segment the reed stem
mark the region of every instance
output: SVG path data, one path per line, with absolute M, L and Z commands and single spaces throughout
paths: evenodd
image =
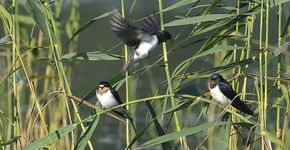
M 280 112 L 281 102 L 280 104 L 281 96 L 281 80 L 280 82 L 281 74 L 281 56 L 279 55 L 277 67 L 277 74 L 278 82 L 277 80 L 278 90 L 278 94 L 277 101 L 280 102 L 276 105 L 278 105 L 277 110 L 276 119 L 277 117 L 276 124 L 276 138 L 279 139 L 280 139 L 281 135 L 280 132 Z M 282 42 L 281 32 L 282 22 L 282 4 L 279 4 L 278 17 L 278 47 L 280 47 Z M 276 145 L 277 149 L 281 149 L 283 148 L 278 145 Z
M 263 107 L 264 109 L 264 95 L 263 88 L 264 90 L 263 83 L 263 53 L 264 51 L 262 41 L 263 43 L 263 18 L 264 0 L 261 0 L 260 5 L 261 3 L 260 12 L 260 25 L 259 46 L 260 51 L 259 56 L 259 66 L 260 70 L 259 74 L 260 78 L 260 97 L 259 102 L 260 114 L 259 112 L 260 118 L 260 124 L 261 132 L 260 130 L 261 140 L 261 149 L 263 150 L 265 149 L 264 144 L 264 133 L 263 133 L 265 129 L 264 123 L 264 112 L 265 114 Z
M 266 36 L 265 39 L 265 49 L 264 56 L 265 54 L 264 63 L 265 73 L 264 78 L 265 82 L 264 80 L 264 99 L 265 97 L 264 102 L 264 128 L 266 131 L 267 118 L 267 114 L 268 98 L 268 49 L 269 33 L 269 0 L 266 0 L 266 27 L 265 31 L 266 29 L 265 36 Z
M 12 95 L 13 103 L 13 125 L 14 123 L 13 130 L 13 137 L 17 137 L 17 126 L 18 128 L 17 121 L 18 120 L 17 113 L 17 91 L 16 76 L 16 72 L 14 72 L 13 75 L 13 97 Z M 12 14 L 12 29 L 11 33 L 13 36 L 12 35 L 12 40 L 14 41 L 12 45 L 12 51 L 13 55 L 12 58 L 12 62 L 15 63 L 13 66 L 13 70 L 16 70 L 17 66 L 16 67 L 16 50 L 17 46 L 16 39 L 16 14 Z M 12 3 L 12 8 L 16 9 L 16 0 L 13 0 Z M 17 148 L 17 140 L 16 143 L 14 145 L 14 149 Z
M 51 26 L 53 33 L 50 32 L 51 30 L 48 29 L 48 34 L 50 43 L 50 47 L 53 52 L 54 60 L 55 64 L 57 69 L 58 75 L 61 80 L 60 84 L 65 88 L 64 90 L 70 95 L 72 95 L 72 93 L 70 89 L 70 85 L 66 76 L 66 75 L 62 62 L 60 61 L 61 59 L 60 54 L 62 51 L 60 41 L 58 37 L 59 34 L 57 32 L 55 23 L 52 15 L 48 5 L 49 4 L 45 3 L 46 10 L 47 15 L 49 18 L 52 24 L 52 26 Z M 78 109 L 73 99 L 70 98 L 70 100 L 73 106 L 77 119 L 77 121 L 81 122 L 82 120 L 79 113 Z M 89 139 L 88 144 L 90 149 L 94 149 L 92 145 L 90 140 Z M 83 132 L 85 132 L 85 128 L 83 123 L 80 123 L 80 125 L 82 129 Z M 47 27 L 49 27 L 49 24 L 47 18 L 45 24 L 46 22 Z M 64 98 L 67 102 L 67 97 L 64 96 Z M 54 32 L 54 35 L 55 39 L 52 37 L 53 35 Z M 69 107 L 67 104 L 67 109 L 69 109 Z
M 127 70 L 125 76 L 125 80 L 126 96 L 126 103 L 129 103 L 130 102 L 129 97 L 129 81 L 128 72 Z M 130 123 L 128 118 L 126 121 L 126 145 L 128 146 L 130 143 Z M 124 50 L 125 62 L 129 61 L 128 60 L 128 49 L 127 45 L 124 44 Z M 122 10 L 122 17 L 125 18 L 125 4 L 124 0 L 121 0 Z M 126 105 L 126 109 L 127 109 L 129 113 L 130 111 L 130 106 L 128 105 Z
M 233 135 L 229 137 L 229 143 L 228 147 L 233 150 L 237 148 L 236 144 L 237 142 L 237 135 L 233 132 L 235 132 L 235 130 L 233 126 L 230 126 L 229 131 L 230 129 L 230 134 Z M 233 80 L 232 83 L 232 87 L 234 88 L 236 87 L 238 91 L 238 87 L 239 85 L 238 80 Z M 237 12 L 236 12 L 238 16 L 240 13 L 240 0 L 237 0 Z M 233 61 L 235 62 L 237 58 L 237 49 L 234 49 L 233 57 Z M 239 23 L 237 20 L 236 25 L 236 27 L 235 32 L 238 33 L 239 31 Z M 236 121 L 237 118 L 236 117 L 232 115 L 231 119 L 233 120 L 231 121 Z M 233 75 L 237 74 L 236 73 L 236 69 L 234 67 L 233 71 Z M 237 46 L 236 42 L 235 45 L 236 46 Z M 238 82 L 237 83 L 237 84 L 234 83 Z M 236 38 L 235 40 L 237 40 Z M 233 110 L 234 112 L 234 109 Z
M 165 42 L 163 43 L 162 44 L 163 51 L 164 63 L 164 67 L 166 75 L 167 81 L 169 92 L 169 94 L 173 94 L 172 82 L 171 81 L 169 67 L 167 53 L 167 47 Z M 162 0 L 158 0 L 159 7 L 160 17 L 161 30 L 164 30 L 163 21 L 163 12 L 162 14 L 163 7 Z M 176 127 L 177 132 L 178 131 L 182 130 L 181 129 L 178 113 L 176 112 L 173 113 Z M 181 145 L 183 149 L 185 145 L 183 144 L 186 144 L 186 138 L 181 137 L 179 140 Z M 176 106 L 175 105 L 175 101 L 173 96 L 171 97 L 170 98 L 172 107 Z

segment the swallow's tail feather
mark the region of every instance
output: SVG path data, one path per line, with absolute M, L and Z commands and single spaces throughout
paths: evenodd
M 123 118 L 127 119 L 127 115 L 123 112 L 117 111 L 118 110 L 113 110 L 113 112 L 117 114 L 119 116 Z
M 131 124 L 133 129 L 136 135 L 137 131 L 136 127 L 134 123 L 134 120 L 131 115 L 129 111 L 124 107 L 123 112 L 125 113 L 123 114 L 127 114 L 126 115 L 129 120 L 130 124 Z
M 126 119 L 129 119 L 129 121 L 131 124 L 136 134 L 137 132 L 137 131 L 136 127 L 134 123 L 134 120 L 131 116 L 130 112 L 124 107 L 123 108 L 121 111 L 113 110 L 113 112 L 117 114 L 119 116 Z
M 135 51 L 133 50 L 129 56 L 128 60 L 123 67 L 121 71 L 121 74 L 125 74 L 127 70 L 128 71 L 130 67 L 131 66 L 134 64 L 134 59 Z
M 240 100 L 241 99 L 237 97 L 237 99 L 236 97 L 232 103 L 232 106 L 236 108 L 242 112 L 243 112 L 250 115 L 255 116 L 254 112 L 244 103 Z

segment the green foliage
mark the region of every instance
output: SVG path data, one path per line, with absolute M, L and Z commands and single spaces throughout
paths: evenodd
M 77 126 L 77 124 L 73 124 L 69 125 L 65 127 L 61 128 L 57 130 L 56 130 L 48 135 L 33 142 L 23 149 L 25 150 L 36 149 L 40 149 L 44 148 L 50 144 L 50 139 L 54 142 L 61 139 L 61 137 L 62 137 L 73 131 Z
M 82 53 L 77 53 L 75 52 L 63 55 L 61 58 L 65 60 L 65 59 L 72 60 L 82 60 L 93 61 L 106 60 L 110 61 L 111 59 L 111 61 L 116 60 L 122 60 L 123 57 L 121 55 L 111 54 L 104 53 L 101 51 L 96 51 L 92 52 Z
M 181 137 L 191 135 L 207 129 L 212 127 L 216 127 L 224 125 L 229 124 L 229 122 L 209 122 L 207 123 L 206 123 L 199 125 L 195 127 L 189 128 L 185 128 L 181 131 L 171 133 L 161 136 L 158 137 L 149 141 L 145 142 L 143 145 L 144 148 L 152 146 L 165 142 L 177 139 Z
M 139 149 L 143 148 L 164 149 L 240 149 L 240 147 L 252 149 L 289 149 L 289 115 L 290 111 L 289 82 L 290 63 L 289 58 L 289 24 L 290 20 L 289 9 L 290 0 L 236 1 L 224 1 L 220 0 L 206 1 L 197 0 L 153 1 L 149 5 L 142 1 L 119 1 L 122 8 L 115 2 L 100 1 L 94 10 L 81 1 L 12 0 L 10 1 L 1 1 L 0 10 L 1 29 L 0 46 L 0 149 L 100 149 L 107 146 L 119 149 Z M 150 15 L 159 15 L 162 29 L 170 32 L 175 40 L 172 44 L 163 43 L 155 49 L 149 59 L 137 62 L 125 76 L 119 74 L 120 64 L 127 60 L 130 48 L 116 42 L 117 38 L 109 30 L 109 18 L 112 13 L 111 7 L 119 9 L 124 17 L 137 24 Z M 220 73 L 231 83 L 233 88 L 251 109 L 255 111 L 256 117 L 248 116 L 229 107 L 225 107 L 212 100 L 208 93 L 207 78 L 214 72 Z M 95 99 L 95 93 L 100 80 L 107 80 L 121 95 L 124 104 L 108 110 L 101 110 L 98 105 L 92 105 L 90 100 Z M 129 120 L 124 120 L 110 113 L 112 109 L 116 109 L 126 106 Z M 99 51 L 86 51 L 88 42 L 93 47 Z M 97 113 L 88 115 L 87 110 L 95 109 Z M 118 124 L 122 127 L 116 132 Z M 127 128 L 125 133 L 123 127 Z M 79 11 L 90 8 L 86 11 Z M 95 16 L 85 16 L 95 14 Z
M 179 19 L 168 23 L 164 25 L 165 27 L 176 26 L 190 25 L 192 24 L 206 22 L 213 21 L 221 19 L 225 19 L 227 18 L 234 17 L 234 15 L 230 14 L 212 14 L 208 15 L 193 17 L 188 17 L 183 19 Z
M 87 121 L 90 122 L 87 128 L 86 127 L 86 132 L 83 133 L 80 137 L 74 149 L 78 150 L 82 150 L 86 148 L 84 147 L 86 147 L 88 142 L 93 134 L 93 133 L 95 130 L 99 122 L 100 116 L 98 115 L 96 116 L 92 118 L 94 119 Z

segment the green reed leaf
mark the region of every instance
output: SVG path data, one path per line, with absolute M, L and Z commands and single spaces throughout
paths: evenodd
M 4 45 L 11 41 L 11 39 L 9 35 L 5 36 L 0 39 L 0 45 Z
M 108 11 L 110 12 L 106 12 L 101 15 L 94 18 L 88 21 L 82 25 L 81 26 L 78 30 L 77 28 L 77 30 L 68 41 L 66 44 L 67 45 L 81 32 L 89 27 L 91 27 L 89 26 L 98 20 L 106 17 L 112 14 L 112 11 Z
M 197 0 L 183 0 L 179 1 L 166 8 L 161 11 L 162 12 L 166 12 L 180 7 L 190 4 L 197 2 Z
M 196 72 L 183 74 L 179 76 L 176 76 L 176 78 L 185 78 L 185 80 L 181 83 L 184 84 L 185 84 L 192 81 L 193 80 L 199 78 L 209 77 L 212 73 L 217 73 L 232 69 L 233 68 L 240 66 L 244 66 L 255 62 L 258 60 L 252 59 L 245 59 L 243 60 L 231 63 L 225 65 L 212 68 L 211 68 L 207 70 L 198 71 Z
M 105 53 L 102 51 L 94 51 L 92 52 L 74 52 L 66 54 L 61 57 L 62 59 L 75 60 L 86 60 L 90 61 L 107 60 L 111 60 L 109 61 L 118 60 L 122 60 L 123 58 L 123 56 L 115 54 L 109 53 Z
M 50 143 L 49 137 L 53 142 L 54 142 L 61 139 L 61 137 L 62 137 L 67 134 L 69 133 L 77 127 L 77 124 L 73 124 L 66 126 L 57 130 L 56 130 L 48 135 L 48 136 L 43 137 L 31 143 L 26 147 L 25 146 L 24 150 L 30 150 L 35 149 L 33 150 L 40 149 L 41 149 L 49 145 Z
M 152 118 L 155 120 L 153 121 L 155 126 L 156 131 L 158 135 L 158 136 L 162 136 L 165 135 L 165 132 L 160 124 L 157 119 L 155 119 L 153 118 L 156 118 L 157 115 L 156 112 L 155 112 L 153 107 L 150 102 L 147 101 L 145 102 L 148 110 Z M 169 149 L 173 148 L 172 147 L 170 143 L 171 142 L 164 142 L 162 143 L 161 144 L 161 145 L 164 150 Z
M 192 135 L 205 130 L 209 128 L 221 126 L 229 124 L 232 124 L 229 122 L 208 122 L 203 124 L 202 124 L 195 127 L 187 128 L 182 129 L 182 131 L 170 133 L 163 136 L 158 137 L 144 143 L 143 146 L 145 148 L 149 147 L 165 142 L 174 140 L 184 136 Z
M 193 105 L 189 105 L 193 102 L 191 101 L 186 101 L 184 102 L 179 104 L 171 108 L 170 108 L 164 112 L 159 114 L 148 123 L 147 122 L 146 126 L 139 130 L 137 133 L 126 148 L 126 149 L 130 149 L 133 144 L 145 134 L 145 133 L 149 128 L 155 121 L 156 120 L 160 117 L 166 114 L 172 113 L 178 111 L 182 109 L 185 109 Z M 194 105 L 196 104 L 198 103 L 194 103 Z
M 49 33 L 53 33 L 51 26 L 49 26 L 49 18 L 46 13 L 46 9 L 44 5 L 41 1 L 37 0 L 26 0 L 24 8 L 25 8 L 28 13 L 33 19 L 34 21 L 44 34 L 49 40 Z M 53 42 L 55 39 L 55 38 L 54 34 L 51 34 Z
M 8 11 L 1 5 L 0 6 L 0 11 L 1 17 L 3 20 L 3 24 L 4 24 L 6 29 L 9 30 L 12 26 L 12 19 Z
M 283 146 L 283 144 L 281 140 L 276 137 L 274 137 L 276 136 L 272 134 L 267 132 L 263 132 L 263 133 L 269 140 L 277 145 L 282 146 Z
M 281 84 L 281 86 L 280 84 L 283 95 L 285 98 L 285 99 L 287 102 L 288 104 L 290 102 L 289 97 L 289 92 L 285 84 Z
M 235 46 L 227 45 L 219 45 L 217 46 L 216 46 L 208 50 L 194 55 L 190 58 L 189 58 L 178 65 L 174 71 L 174 75 L 179 73 L 190 65 L 192 61 L 196 60 L 198 58 L 206 56 L 212 54 L 223 51 L 227 51 L 237 49 L 243 49 L 244 47 Z
M 222 19 L 229 18 L 236 16 L 237 15 L 229 14 L 209 14 L 211 15 L 207 15 L 192 17 L 188 17 L 183 19 L 179 19 L 165 24 L 163 25 L 167 27 L 172 26 L 178 26 L 189 25 L 197 23 L 207 22 L 210 21 L 214 21 Z
M 77 150 L 81 150 L 85 149 L 85 148 L 88 143 L 90 139 L 93 134 L 93 133 L 99 122 L 100 116 L 98 115 L 91 120 L 89 125 L 86 130 L 81 136 L 79 140 L 78 140 L 76 145 L 74 149 Z

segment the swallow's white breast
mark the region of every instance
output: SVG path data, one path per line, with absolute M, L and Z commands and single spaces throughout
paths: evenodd
M 210 88 L 210 92 L 213 98 L 219 103 L 225 106 L 226 104 L 227 106 L 230 102 L 231 104 L 231 102 L 220 90 L 218 86 L 218 85 L 213 88 Z
M 108 109 L 114 107 L 118 105 L 118 102 L 109 90 L 107 92 L 102 94 L 98 94 L 98 93 L 96 94 L 98 99 L 100 103 L 103 108 Z
M 154 38 L 151 41 L 147 42 L 142 41 L 139 45 L 135 50 L 134 60 L 136 61 L 136 60 L 148 57 L 149 52 L 155 48 L 156 48 L 158 44 L 158 40 L 156 35 L 151 36 Z

